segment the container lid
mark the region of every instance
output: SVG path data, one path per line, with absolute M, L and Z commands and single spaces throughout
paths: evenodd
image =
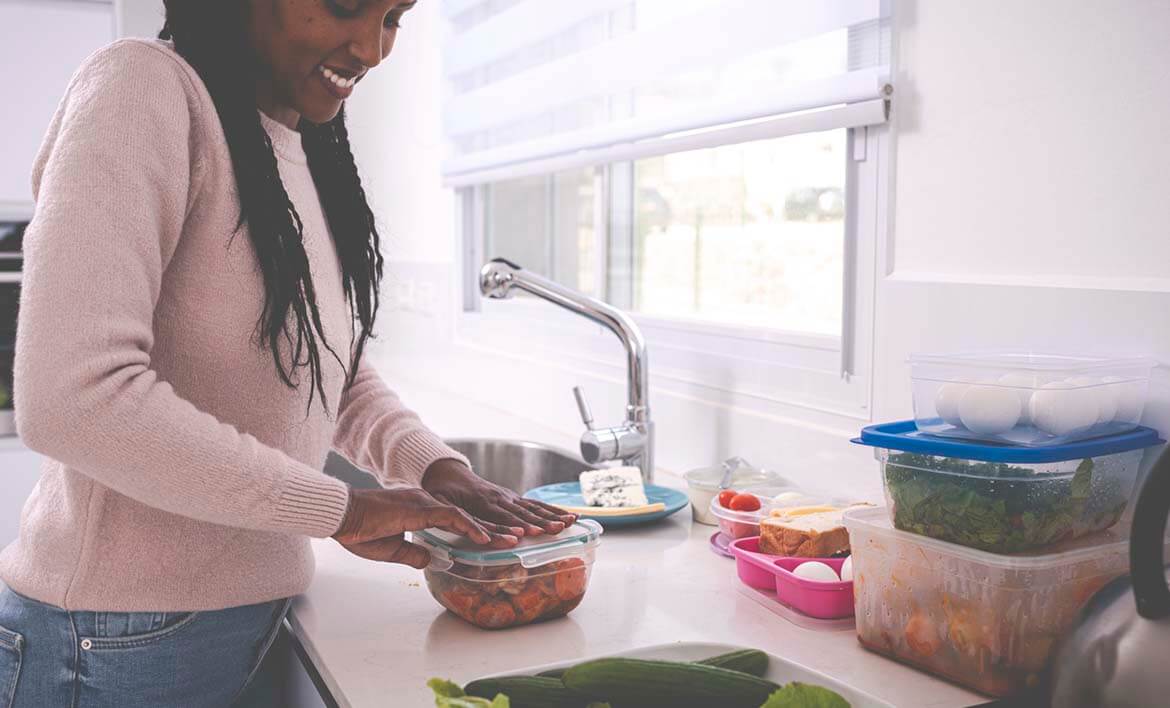
M 1075 370 L 1079 371 L 1101 368 L 1153 367 L 1157 362 L 1147 357 L 1133 356 L 1108 357 L 1104 356 L 1076 356 L 1029 352 L 1007 351 L 986 351 L 988 352 L 948 354 L 913 354 L 907 360 L 912 364 L 939 364 L 948 366 L 1001 367 L 1029 371 L 1056 371 Z
M 1089 458 L 1141 449 L 1164 443 L 1155 430 L 1141 426 L 1131 431 L 1057 445 L 1041 447 L 1025 447 L 937 437 L 918 430 L 913 419 L 870 426 L 863 429 L 860 437 L 852 439 L 854 443 L 879 448 L 939 456 L 991 462 L 1039 464 Z
M 432 557 L 431 569 L 444 570 L 451 567 L 455 561 L 468 565 L 491 566 L 520 564 L 527 568 L 532 568 L 564 558 L 581 555 L 582 549 L 597 545 L 603 530 L 599 523 L 591 519 L 582 519 L 566 530 L 554 536 L 523 537 L 517 545 L 508 549 L 490 549 L 476 544 L 466 537 L 434 528 L 412 533 L 411 541 L 427 547 Z
M 857 507 L 844 512 L 844 523 L 851 535 L 856 529 L 915 545 L 927 551 L 959 559 L 974 565 L 1010 571 L 1042 571 L 1098 559 L 1115 557 L 1120 565 L 1128 566 L 1129 542 L 1125 530 L 1116 528 L 1075 539 L 1037 553 L 999 554 L 972 548 L 897 529 L 892 525 L 889 508 L 883 507 Z M 924 562 L 931 562 L 927 556 L 916 553 Z
M 736 489 L 758 486 L 777 486 L 785 484 L 787 480 L 775 472 L 755 467 L 743 459 L 736 457 L 727 461 L 737 465 L 731 477 L 731 488 Z M 714 466 L 690 470 L 683 475 L 684 479 L 692 486 L 716 491 L 723 476 L 723 463 Z

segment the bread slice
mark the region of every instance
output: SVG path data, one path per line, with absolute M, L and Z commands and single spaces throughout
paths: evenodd
M 771 516 L 761 520 L 759 550 L 765 554 L 794 557 L 823 558 L 850 552 L 849 536 L 843 522 L 844 508 L 831 508 L 830 510 L 810 512 L 802 508 L 794 515 Z

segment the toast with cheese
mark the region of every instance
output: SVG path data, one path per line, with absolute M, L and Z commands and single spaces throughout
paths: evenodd
M 848 508 L 828 507 L 819 507 L 815 510 L 804 507 L 790 510 L 795 513 L 784 514 L 782 510 L 776 510 L 768 517 L 761 521 L 759 551 L 766 554 L 793 557 L 823 558 L 850 553 L 849 536 L 843 521 L 844 511 Z

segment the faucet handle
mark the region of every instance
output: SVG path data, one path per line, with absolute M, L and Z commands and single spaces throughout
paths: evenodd
M 572 390 L 583 422 L 588 430 L 594 430 L 593 422 L 594 422 L 588 403 L 585 398 L 584 392 L 580 386 L 574 386 Z

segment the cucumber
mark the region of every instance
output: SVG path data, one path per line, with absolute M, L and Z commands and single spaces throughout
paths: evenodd
M 470 696 L 491 699 L 501 693 L 509 697 L 511 708 L 582 708 L 587 701 L 581 696 L 567 689 L 559 678 L 516 676 L 481 679 L 471 682 L 464 688 L 464 692 Z
M 761 677 L 766 673 L 769 662 L 768 654 L 758 650 L 745 649 L 736 651 L 702 660 L 697 663 L 741 672 Z
M 568 668 L 557 668 L 544 671 L 535 675 L 538 677 L 546 677 L 550 678 L 561 679 Z
M 637 706 L 641 708 L 680 708 L 684 707 L 759 708 L 780 686 L 770 681 L 738 671 L 695 663 L 655 661 L 619 658 L 594 660 L 571 668 L 563 676 L 563 685 L 572 692 L 621 706 Z

